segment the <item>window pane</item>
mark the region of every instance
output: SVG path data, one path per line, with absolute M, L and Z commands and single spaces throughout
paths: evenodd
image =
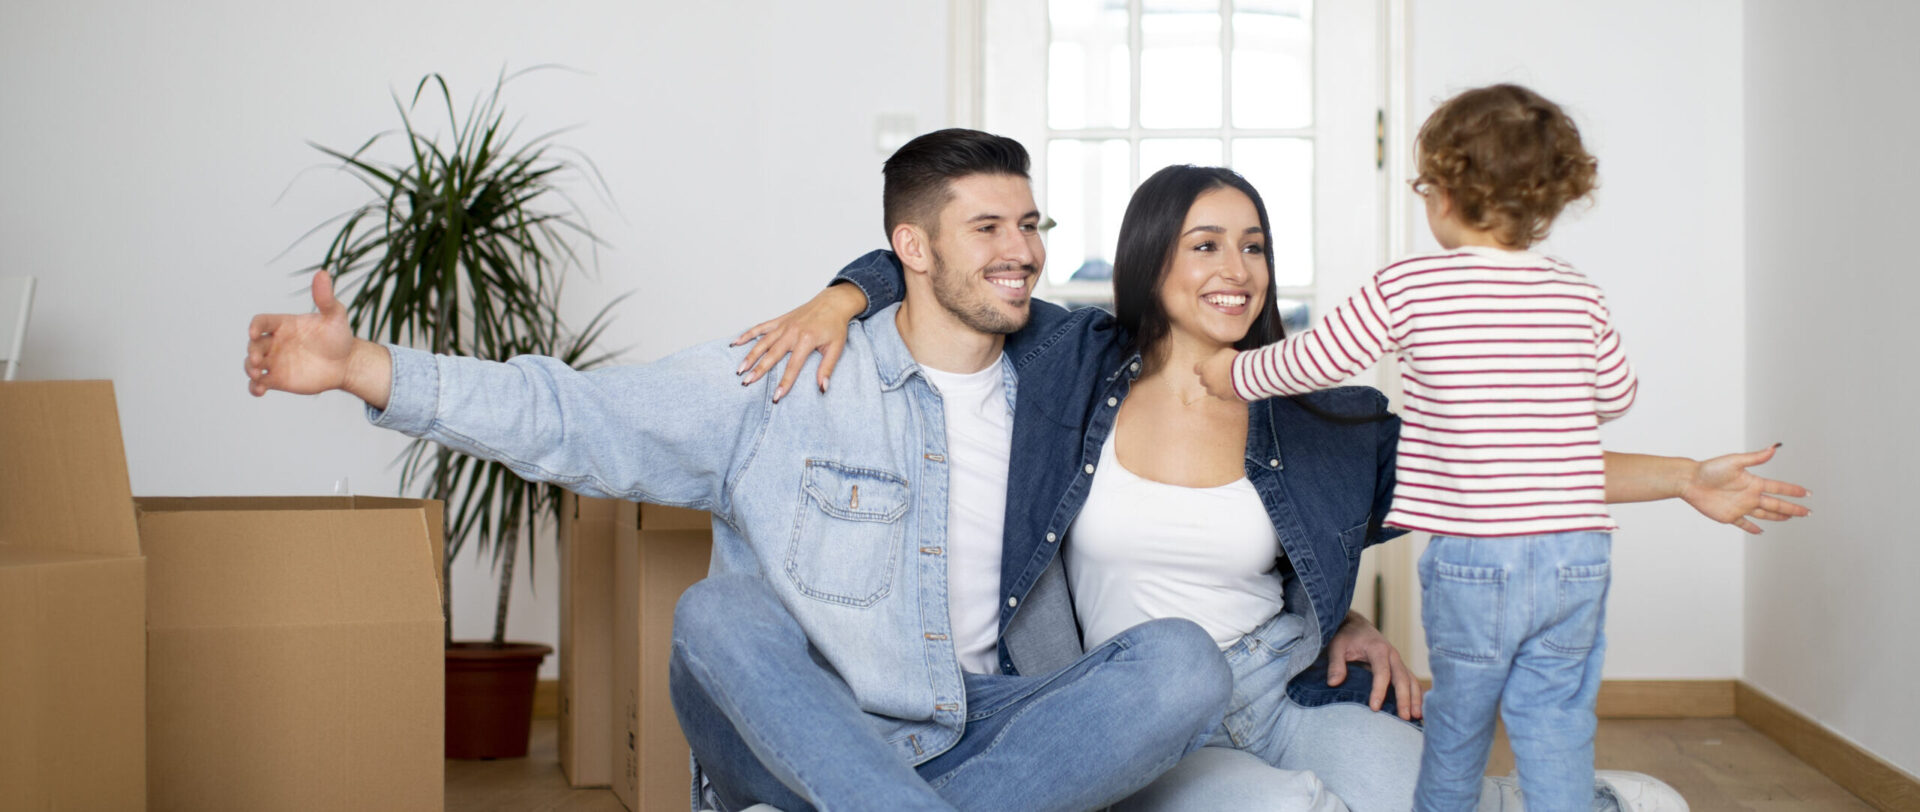
M 1273 231 L 1269 243 L 1275 262 L 1277 284 L 1283 286 L 1305 286 L 1313 283 L 1313 146 L 1310 140 L 1297 138 L 1274 138 L 1270 139 L 1238 139 L 1233 142 L 1234 167 L 1252 183 L 1263 199 Z
M 1285 334 L 1290 336 L 1306 330 L 1313 326 L 1312 322 L 1311 303 L 1305 300 L 1282 297 L 1276 300 Z
M 1310 0 L 1237 0 L 1233 20 L 1233 126 L 1257 128 L 1298 128 L 1312 125 L 1312 25 Z
M 1110 278 L 1113 253 L 1118 237 L 1118 231 L 1130 193 L 1130 152 L 1128 142 L 1121 139 L 1104 140 L 1053 140 L 1048 144 L 1045 213 L 1057 222 L 1047 237 L 1047 278 L 1056 283 L 1074 279 L 1104 280 Z
M 1217 0 L 1143 0 L 1140 111 L 1141 126 L 1161 128 L 1218 127 L 1221 123 L 1222 91 L 1221 19 Z
M 1054 129 L 1073 129 L 1103 127 L 1122 128 L 1129 126 L 1128 16 L 1126 3 L 1107 0 L 1050 0 L 1049 11 L 1052 41 L 1049 48 L 1048 123 Z
M 1218 166 L 1222 164 L 1222 142 L 1218 139 L 1142 139 L 1140 147 L 1140 177 L 1143 181 L 1161 168 L 1177 164 L 1190 164 L 1202 166 Z

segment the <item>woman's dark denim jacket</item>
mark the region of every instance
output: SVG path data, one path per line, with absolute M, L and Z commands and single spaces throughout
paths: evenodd
M 1128 337 L 1110 314 L 1095 307 L 1072 311 L 1034 299 L 1030 323 L 1007 339 L 1005 351 L 1018 376 L 1003 547 L 1000 662 L 1005 673 L 1041 674 L 1069 664 L 1083 652 L 1058 549 L 1084 503 L 1103 444 L 1113 428 L 1115 413 L 1142 369 L 1141 358 L 1128 352 Z M 1351 606 L 1362 549 L 1401 534 L 1380 526 L 1393 492 L 1398 418 L 1346 425 L 1315 416 L 1294 399 L 1273 399 L 1250 404 L 1245 471 L 1262 499 L 1281 540 L 1284 601 L 1288 611 L 1300 611 L 1319 634 L 1322 656 L 1289 683 L 1288 693 L 1303 706 L 1367 700 L 1372 676 L 1357 664 L 1341 686 L 1327 686 L 1325 648 Z M 844 268 L 834 281 L 855 284 L 870 302 L 863 319 L 904 298 L 904 273 L 891 251 L 872 251 Z M 1369 387 L 1345 387 L 1305 396 L 1323 413 L 1358 416 L 1379 414 L 1387 408 L 1384 396 Z

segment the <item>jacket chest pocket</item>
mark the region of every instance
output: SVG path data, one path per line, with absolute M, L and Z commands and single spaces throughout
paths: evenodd
M 889 593 L 896 573 L 908 499 L 907 481 L 884 470 L 851 466 L 824 460 L 807 460 L 802 483 L 802 497 L 785 565 L 786 574 L 800 593 L 819 600 L 857 607 L 869 607 Z

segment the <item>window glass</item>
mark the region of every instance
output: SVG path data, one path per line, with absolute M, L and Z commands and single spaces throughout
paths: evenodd
M 1073 280 L 1109 280 L 1119 228 L 1131 190 L 1129 141 L 1122 139 L 1087 140 L 1060 139 L 1048 143 L 1045 214 L 1057 223 L 1047 234 L 1047 280 L 1057 283 Z

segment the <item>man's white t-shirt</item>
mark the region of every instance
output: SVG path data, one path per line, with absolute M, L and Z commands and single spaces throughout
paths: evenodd
M 948 443 L 949 490 L 946 544 L 951 635 L 960 666 L 969 673 L 998 674 L 997 649 L 1004 520 L 1011 445 L 1012 413 L 1005 389 L 1005 357 L 975 374 L 959 374 L 920 367 L 943 399 Z

